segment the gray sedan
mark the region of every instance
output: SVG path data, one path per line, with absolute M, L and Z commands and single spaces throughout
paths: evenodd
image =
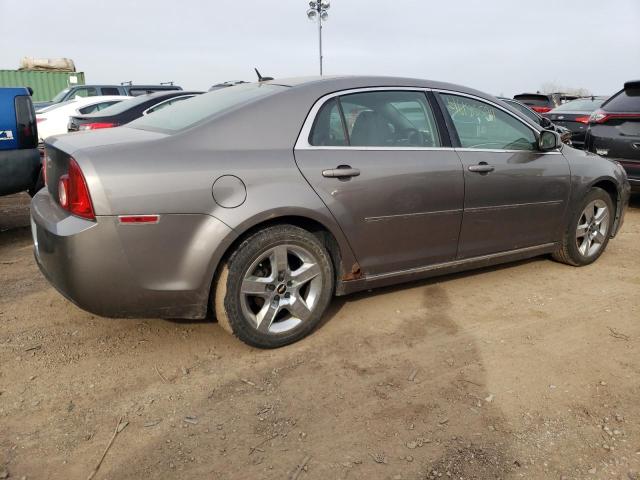
M 32 221 L 36 260 L 43 273 L 62 294 L 82 308 L 103 316 L 203 318 L 212 310 L 221 326 L 250 345 L 267 348 L 287 345 L 309 334 L 320 322 L 332 296 L 546 254 L 575 267 L 590 264 L 600 256 L 622 225 L 630 189 L 623 169 L 618 164 L 562 144 L 555 132 L 547 131 L 490 95 L 457 85 L 413 79 L 377 77 L 338 77 L 276 80 L 221 89 L 179 103 L 118 128 L 48 138 L 46 149 L 46 187 L 32 200 Z

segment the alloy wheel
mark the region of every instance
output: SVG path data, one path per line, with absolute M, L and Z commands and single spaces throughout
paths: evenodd
M 601 200 L 595 200 L 587 204 L 579 219 L 576 231 L 576 243 L 579 251 L 583 256 L 588 257 L 594 255 L 601 249 L 607 238 L 609 227 L 609 210 L 605 202 Z
M 259 332 L 270 334 L 278 334 L 287 332 L 309 320 L 318 302 L 322 288 L 322 271 L 317 260 L 307 249 L 297 245 L 281 244 L 269 249 L 258 256 L 244 274 L 240 289 L 242 313 Z

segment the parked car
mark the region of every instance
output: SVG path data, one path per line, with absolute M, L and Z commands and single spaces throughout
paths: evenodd
M 33 107 L 38 111 L 53 104 L 60 103 L 80 97 L 101 96 L 112 96 L 116 95 L 127 96 L 138 96 L 156 92 L 179 91 L 183 88 L 175 85 L 133 85 L 125 84 L 123 85 L 79 85 L 67 88 L 59 92 L 51 101 L 45 102 L 35 102 Z
M 84 115 L 75 115 L 70 117 L 67 128 L 68 132 L 91 130 L 110 128 L 126 124 L 140 117 L 159 110 L 176 103 L 193 97 L 203 92 L 188 92 L 180 91 L 178 92 L 158 92 L 141 96 L 109 107 L 97 112 Z
M 82 308 L 100 315 L 203 318 L 211 308 L 222 327 L 250 345 L 267 348 L 279 347 L 301 339 L 319 325 L 332 296 L 545 254 L 577 267 L 593 263 L 620 229 L 630 194 L 624 170 L 615 163 L 562 144 L 557 133 L 545 130 L 522 118 L 492 96 L 457 85 L 413 79 L 378 77 L 337 77 L 320 79 L 282 79 L 218 89 L 136 120 L 124 127 L 48 138 L 46 148 L 47 187 L 34 197 L 31 210 L 36 260 L 51 284 Z
M 545 129 L 548 129 L 557 132 L 560 136 L 563 143 L 571 145 L 571 131 L 565 127 L 556 124 L 552 122 L 547 118 L 542 116 L 528 107 L 524 104 L 516 100 L 503 97 L 496 97 L 498 98 L 528 119 Z
M 36 117 L 40 141 L 51 135 L 67 133 L 67 129 L 70 116 L 89 114 L 102 111 L 108 107 L 134 97 L 124 96 L 96 96 L 92 97 L 79 98 L 52 105 L 36 113 Z
M 600 108 L 591 114 L 585 140 L 585 149 L 618 162 L 625 168 L 631 185 L 635 191 L 640 191 L 640 80 L 625 82 L 623 89 L 604 102 Z
M 579 98 L 578 96 L 561 93 L 544 94 L 538 93 L 522 93 L 524 94 L 515 95 L 514 99 L 519 101 L 526 105 L 538 113 L 545 113 L 558 106 L 569 101 Z
M 543 115 L 554 123 L 567 129 L 571 132 L 571 144 L 577 148 L 583 148 L 585 135 L 591 114 L 600 107 L 607 97 L 597 96 L 591 96 L 593 97 L 581 98 L 562 104 Z
M 29 91 L 25 88 L 0 88 L 0 195 L 7 195 L 24 191 L 28 191 L 33 195 L 37 189 L 42 187 L 40 155 L 37 148 L 38 138 L 35 115 Z

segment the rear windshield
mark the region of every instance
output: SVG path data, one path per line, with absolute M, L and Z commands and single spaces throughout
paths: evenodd
M 604 110 L 611 112 L 627 112 L 640 113 L 640 89 L 629 89 L 627 90 L 622 90 L 605 102 L 603 106 Z
M 601 106 L 605 100 L 604 98 L 595 98 L 593 99 L 589 98 L 584 99 L 579 99 L 567 102 L 555 108 L 552 112 L 557 112 L 561 111 L 568 112 L 572 111 L 579 112 L 593 112 Z
M 550 102 L 547 96 L 541 95 L 517 95 L 513 98 L 528 105 L 541 106 L 549 106 Z
M 132 108 L 144 103 L 148 101 L 152 98 L 148 95 L 142 95 L 132 99 L 128 99 L 115 104 L 108 107 L 104 109 L 99 112 L 99 116 L 111 116 L 120 114 Z
M 179 102 L 171 106 L 135 120 L 127 125 L 130 127 L 155 130 L 170 133 L 188 128 L 212 116 L 229 109 L 276 93 L 284 90 L 288 87 L 278 85 L 250 83 L 220 89 L 200 95 L 184 102 Z

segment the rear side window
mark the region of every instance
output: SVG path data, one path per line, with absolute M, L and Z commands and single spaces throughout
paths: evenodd
M 132 96 L 139 96 L 147 94 L 153 93 L 156 91 L 152 89 L 150 89 L 133 88 L 129 90 L 129 95 Z
M 104 109 L 116 103 L 119 103 L 116 101 L 107 101 L 109 102 L 104 102 L 92 105 L 87 106 L 79 109 L 80 114 L 88 114 L 103 110 Z
M 114 87 L 102 87 L 101 89 L 102 95 L 120 95 L 120 92 L 118 88 Z
M 36 124 L 36 120 L 32 102 L 30 97 L 26 96 L 17 96 L 15 99 L 16 118 L 19 148 L 25 149 L 37 147 L 38 142 Z
M 437 147 L 441 145 L 440 139 L 436 126 L 434 115 L 424 92 L 402 91 L 373 91 L 346 95 L 328 101 L 321 109 L 316 117 L 309 141 L 313 146 L 334 145 L 348 145 L 354 147 L 391 147 L 395 148 L 412 147 Z
M 315 119 L 309 141 L 310 144 L 316 146 L 347 146 L 346 134 L 342 117 L 339 108 L 339 104 L 335 98 L 326 102 L 319 111 Z
M 442 94 L 441 96 L 456 130 L 462 147 L 476 149 L 523 150 L 536 150 L 536 137 L 532 130 L 519 120 L 503 111 L 489 104 L 474 99 L 454 95 Z
M 603 109 L 609 112 L 625 112 L 640 113 L 640 89 L 629 89 L 627 90 L 623 90 L 619 92 L 603 104 Z

